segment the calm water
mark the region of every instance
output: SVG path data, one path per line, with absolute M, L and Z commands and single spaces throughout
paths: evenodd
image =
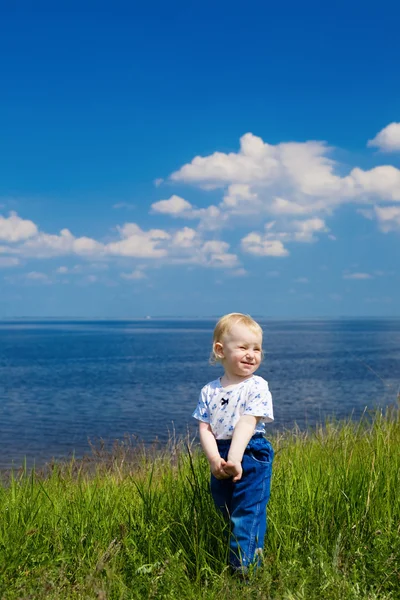
M 205 320 L 177 321 L 151 320 L 147 321 L 49 322 L 0 322 L 0 467 L 20 464 L 24 456 L 41 463 L 51 458 L 67 456 L 74 451 L 78 456 L 89 451 L 88 440 L 122 438 L 126 433 L 138 435 L 145 441 L 166 440 L 173 429 L 179 434 L 195 430 L 191 418 L 201 386 L 221 373 L 220 369 L 207 364 L 214 322 Z M 274 400 L 276 422 L 271 427 L 289 427 L 296 421 L 302 428 L 311 425 L 329 415 L 358 417 L 365 408 L 394 403 L 400 386 L 400 319 L 385 320 L 313 320 L 264 322 L 266 359 L 257 373 L 269 380 Z

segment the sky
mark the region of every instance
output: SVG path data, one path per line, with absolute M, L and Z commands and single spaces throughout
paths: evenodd
M 0 318 L 31 317 L 110 318 L 216 316 L 233 310 L 270 318 L 400 316 L 400 77 L 399 4 L 393 0 L 380 2 L 341 0 L 331 4 L 314 1 L 275 3 L 247 1 L 161 2 L 26 2 L 3 3 L 0 29 Z

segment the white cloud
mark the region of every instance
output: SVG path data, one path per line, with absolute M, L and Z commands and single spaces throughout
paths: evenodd
M 127 223 L 117 229 L 122 239 L 118 241 L 109 243 L 105 247 L 105 253 L 112 255 L 148 258 L 160 258 L 167 256 L 167 250 L 161 245 L 164 241 L 169 240 L 171 236 L 163 230 L 156 229 L 147 231 L 142 230 L 136 223 Z
M 294 280 L 296 284 L 297 283 L 304 284 L 309 283 L 309 279 L 305 277 L 299 277 Z
M 198 238 L 199 240 L 199 235 L 197 231 L 193 229 L 188 227 L 184 227 L 183 229 L 179 230 L 173 235 L 172 242 L 172 246 L 180 248 L 192 248 L 193 244 L 197 244 Z
M 272 200 L 270 208 L 270 213 L 278 215 L 298 215 L 307 213 L 307 208 L 295 202 L 284 199 L 284 198 L 277 197 Z
M 89 237 L 75 238 L 71 232 L 67 229 L 62 229 L 59 235 L 55 234 L 48 234 L 40 232 L 35 236 L 23 243 L 19 248 L 19 252 L 24 255 L 30 257 L 43 258 L 70 254 L 74 254 L 82 256 L 98 256 L 104 253 L 104 245 Z
M 385 232 L 394 231 L 400 231 L 400 207 L 396 206 L 387 206 L 383 207 L 375 206 L 374 208 L 374 212 L 380 227 L 381 231 Z
M 365 200 L 369 197 L 376 200 L 387 200 L 400 201 L 400 170 L 390 165 L 376 167 L 368 171 L 357 168 L 353 169 L 348 177 L 344 178 L 343 183 L 343 193 L 347 193 L 350 198 Z
M 126 223 L 121 227 L 117 227 L 118 234 L 120 239 L 106 244 L 85 236 L 77 238 L 66 228 L 61 230 L 59 234 L 50 234 L 38 231 L 37 227 L 33 223 L 29 230 L 37 232 L 17 247 L 3 247 L 3 253 L 9 253 L 13 252 L 31 258 L 47 258 L 55 256 L 70 255 L 74 254 L 82 257 L 99 259 L 109 256 L 135 256 L 155 258 L 166 256 L 166 250 L 160 246 L 165 240 L 169 240 L 171 236 L 166 231 L 155 229 L 144 231 L 135 223 Z M 31 223 L 24 221 L 15 215 L 14 222 Z
M 218 207 L 212 205 L 206 208 L 193 209 L 190 214 L 190 218 L 197 219 L 201 220 L 200 221 L 199 229 L 206 230 L 210 231 L 220 229 L 225 220 L 225 216 Z
M 193 236 L 191 245 L 179 245 L 179 254 L 170 257 L 172 261 L 178 263 L 185 262 L 215 268 L 219 268 L 230 269 L 239 267 L 239 263 L 237 255 L 229 252 L 230 246 L 227 242 L 216 240 L 210 240 L 204 241 L 199 233 L 196 233 L 196 236 Z
M 345 177 L 338 174 L 339 166 L 331 157 L 332 149 L 323 142 L 315 141 L 282 143 L 272 146 L 250 132 L 241 137 L 239 152 L 226 153 L 217 152 L 205 157 L 198 156 L 170 176 L 170 180 L 199 186 L 207 189 L 226 188 L 221 203 L 215 207 L 220 213 L 213 221 L 214 229 L 225 226 L 229 220 L 246 216 L 251 221 L 271 216 L 278 220 L 281 231 L 290 230 L 291 219 L 302 216 L 314 219 L 329 216 L 342 204 L 349 203 L 376 205 L 388 200 L 400 202 L 400 170 L 390 165 L 385 165 L 366 170 L 355 167 Z M 181 214 L 188 218 L 199 218 L 201 227 L 204 214 L 191 208 Z
M 288 227 L 293 230 L 292 235 L 290 232 L 286 234 L 288 241 L 291 240 L 299 242 L 303 242 L 308 243 L 316 241 L 315 234 L 324 232 L 328 231 L 323 220 L 319 218 L 314 218 L 302 221 L 296 220 L 290 223 Z
M 174 215 L 178 215 L 186 211 L 190 211 L 192 209 L 192 205 L 181 197 L 176 195 L 172 195 L 169 199 L 156 202 L 151 205 L 152 211 L 158 213 Z
M 151 213 L 178 218 L 198 221 L 195 227 L 144 230 L 136 223 L 129 222 L 115 228 L 111 237 L 102 242 L 86 236 L 76 237 L 66 227 L 57 234 L 42 233 L 32 221 L 22 219 L 14 212 L 8 218 L 0 217 L 0 239 L 5 243 L 0 248 L 0 255 L 13 254 L 17 257 L 38 258 L 73 255 L 103 263 L 118 259 L 118 263 L 127 263 L 129 258 L 146 259 L 145 265 L 184 264 L 229 269 L 232 275 L 245 273 L 237 255 L 223 239 L 211 239 L 211 232 L 233 224 L 235 219 L 242 229 L 240 246 L 243 252 L 259 256 L 288 257 L 290 244 L 315 242 L 323 234 L 335 239 L 325 223 L 327 219 L 342 203 L 356 203 L 361 214 L 377 221 L 381 231 L 400 230 L 400 205 L 386 206 L 381 203 L 400 202 L 400 170 L 390 165 L 385 165 L 366 170 L 355 167 L 346 175 L 339 175 L 339 166 L 331 157 L 332 150 L 324 142 L 314 141 L 269 144 L 249 132 L 241 138 L 239 152 L 223 153 L 219 152 L 203 157 L 198 156 L 170 176 L 170 181 L 189 183 L 208 189 L 220 189 L 220 198 L 208 207 L 198 208 L 182 197 L 174 194 L 151 205 Z M 145 276 L 142 269 L 129 270 L 130 264 L 120 276 L 126 279 L 139 279 Z M 363 273 L 346 273 L 345 278 L 365 278 Z M 71 268 L 59 267 L 58 274 L 75 273 Z M 390 139 L 393 148 L 395 136 L 391 128 Z M 118 203 L 115 207 L 128 207 L 126 203 Z
M 176 218 L 193 219 L 200 220 L 200 229 L 210 230 L 219 229 L 221 226 L 221 212 L 219 208 L 212 205 L 206 208 L 197 208 L 179 196 L 173 195 L 167 200 L 161 200 L 151 205 L 151 212 L 156 213 L 165 214 Z
M 72 267 L 62 266 L 58 267 L 55 272 L 62 275 L 66 274 L 73 275 L 81 274 L 85 272 L 93 270 L 96 271 L 105 271 L 109 269 L 109 265 L 103 262 L 95 262 L 91 263 L 76 264 Z
M 379 132 L 373 139 L 368 141 L 368 147 L 376 147 L 380 150 L 386 152 L 393 152 L 400 151 L 400 122 L 392 122 Z
M 400 206 L 376 206 L 368 209 L 359 209 L 358 212 L 368 219 L 372 220 L 376 219 L 380 230 L 385 233 L 392 231 L 400 231 Z
M 31 271 L 25 275 L 26 279 L 45 283 L 49 283 L 50 281 L 48 276 L 44 273 L 35 271 Z
M 339 175 L 339 165 L 331 157 L 332 149 L 321 141 L 289 142 L 272 145 L 248 132 L 241 138 L 239 151 L 227 153 L 217 152 L 205 157 L 198 156 L 170 176 L 170 182 L 190 183 L 206 189 L 220 189 L 220 199 L 206 207 L 198 208 L 180 196 L 174 194 L 151 205 L 151 213 L 198 221 L 195 227 L 144 230 L 136 223 L 129 222 L 115 228 L 107 241 L 99 241 L 87 236 L 75 237 L 69 229 L 64 228 L 57 234 L 42 232 L 34 222 L 20 218 L 14 211 L 7 217 L 0 216 L 0 255 L 6 257 L 2 264 L 18 265 L 20 258 L 45 258 L 73 255 L 86 259 L 86 263 L 127 263 L 129 258 L 146 259 L 146 265 L 184 264 L 229 269 L 232 274 L 244 274 L 244 270 L 237 255 L 223 239 L 211 239 L 211 232 L 238 222 L 241 228 L 241 248 L 243 252 L 261 256 L 283 257 L 289 254 L 289 244 L 314 242 L 323 234 L 335 239 L 326 224 L 327 218 L 343 203 L 356 203 L 361 214 L 370 219 L 376 220 L 381 231 L 400 231 L 400 170 L 389 164 L 366 170 L 355 167 L 346 174 Z M 400 123 L 392 123 L 368 143 L 387 150 L 397 147 Z M 127 278 L 141 278 L 144 271 L 135 269 L 120 276 Z M 79 272 L 75 268 L 59 267 L 56 272 L 63 274 Z M 365 278 L 363 273 L 346 273 L 347 278 Z M 128 208 L 128 203 L 118 203 L 115 208 Z M 85 267 L 84 273 L 92 270 Z M 359 267 L 350 266 L 354 271 Z M 388 202 L 397 204 L 388 206 Z
M 251 191 L 249 184 L 233 184 L 228 186 L 227 192 L 224 196 L 221 206 L 223 208 L 227 208 L 236 211 L 244 210 L 244 211 L 248 210 L 248 207 L 257 204 L 257 194 Z
M 333 189 L 341 179 L 333 174 L 334 162 L 327 155 L 330 150 L 325 143 L 312 141 L 301 143 L 292 142 L 275 145 L 264 143 L 262 139 L 248 132 L 240 140 L 240 152 L 226 154 L 218 152 L 206 157 L 197 156 L 192 161 L 171 175 L 171 180 L 180 182 L 204 185 L 215 188 L 235 184 L 241 184 L 245 186 L 259 186 L 265 188 L 277 183 L 285 183 L 303 193 L 312 195 L 319 192 L 329 186 Z M 247 187 L 245 199 L 249 199 L 254 193 L 251 188 Z M 236 195 L 229 192 L 227 198 Z M 228 200 L 226 204 L 233 203 Z
M 264 144 L 260 138 L 248 133 L 243 136 L 240 141 L 240 152 L 226 154 L 218 152 L 206 157 L 196 156 L 190 164 L 185 165 L 178 171 L 174 173 L 170 177 L 172 181 L 203 184 L 209 187 L 218 187 L 233 183 L 253 183 L 257 181 L 264 181 L 276 177 L 279 169 L 279 163 L 275 155 L 275 147 Z
M 238 266 L 238 259 L 235 254 L 227 252 L 229 248 L 229 244 L 221 241 L 209 241 L 204 243 L 201 249 L 201 253 L 203 257 L 201 264 L 206 264 L 204 265 L 220 268 L 233 268 Z
M 280 240 L 272 240 L 255 232 L 253 232 L 245 236 L 241 241 L 241 245 L 244 252 L 260 256 L 270 256 L 281 257 L 290 255 L 288 251 Z
M 288 221 L 285 225 L 286 232 L 276 221 L 268 222 L 264 228 L 266 233 L 251 232 L 241 240 L 242 249 L 245 252 L 261 256 L 288 256 L 289 252 L 283 244 L 292 242 L 311 243 L 317 240 L 315 234 L 327 231 L 324 220 L 318 218 L 312 218 L 312 219 Z
M 5 256 L 4 257 L 0 256 L 0 268 L 7 268 L 17 266 L 20 264 L 20 260 L 18 258 Z
M 188 264 L 199 265 L 207 267 L 228 269 L 237 268 L 240 266 L 237 255 L 229 252 L 230 246 L 227 242 L 219 240 L 203 240 L 202 233 L 187 226 L 173 234 L 167 247 L 168 253 L 168 264 Z
M 371 274 L 367 273 L 360 272 L 356 272 L 354 273 L 345 273 L 343 276 L 344 280 L 345 279 L 364 280 L 373 278 Z
M 148 259 L 156 265 L 167 264 L 190 264 L 208 267 L 228 269 L 241 268 L 237 255 L 229 251 L 229 244 L 220 240 L 205 240 L 201 231 L 186 227 L 170 232 L 160 229 L 142 230 L 137 223 L 126 223 L 116 228 L 118 238 L 107 243 L 100 242 L 92 238 L 84 236 L 77 238 L 67 229 L 62 229 L 59 234 L 50 234 L 42 232 L 35 226 L 36 235 L 13 246 L 6 245 L 0 246 L 0 254 L 6 255 L 15 254 L 29 258 L 51 258 L 57 256 L 77 255 L 83 258 L 99 261 L 90 263 L 85 267 L 79 264 L 73 267 L 61 266 L 55 270 L 60 275 L 73 274 L 93 269 L 99 270 L 108 268 L 104 261 L 113 258 L 137 258 Z M 7 265 L 17 264 L 18 258 L 11 259 L 7 258 Z M 133 275 L 128 273 L 127 277 L 142 277 L 135 270 Z M 212 214 L 215 207 L 209 207 L 206 211 Z M 19 221 L 23 220 L 15 216 Z
M 9 217 L 4 217 L 0 214 L 0 240 L 11 243 L 20 242 L 21 240 L 25 240 L 37 234 L 38 232 L 36 225 L 31 221 L 22 219 L 14 212 L 10 212 Z
M 145 273 L 140 269 L 136 269 L 129 273 L 121 273 L 121 277 L 124 279 L 129 280 L 139 280 L 144 279 L 147 277 Z

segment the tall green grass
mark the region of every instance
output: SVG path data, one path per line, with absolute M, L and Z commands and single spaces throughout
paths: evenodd
M 156 599 L 306 599 L 400 599 L 400 418 L 396 411 L 365 416 L 360 422 L 332 422 L 306 433 L 295 430 L 278 435 L 272 440 L 276 451 L 271 497 L 268 512 L 269 527 L 263 567 L 244 584 L 231 577 L 226 567 L 227 549 L 225 526 L 213 505 L 208 489 L 209 472 L 207 463 L 199 451 L 179 442 L 163 452 L 151 452 L 123 443 L 109 452 L 102 450 L 90 460 L 51 465 L 43 472 L 18 471 L 5 478 L 0 488 L 0 597 L 4 599 Z

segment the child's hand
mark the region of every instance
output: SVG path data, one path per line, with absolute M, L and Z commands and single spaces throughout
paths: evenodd
M 210 460 L 210 464 L 211 472 L 217 480 L 218 479 L 226 479 L 230 477 L 231 476 L 227 474 L 224 469 L 226 464 L 227 464 L 226 461 L 219 456 L 217 456 Z
M 225 464 L 224 468 L 224 472 L 226 473 L 228 477 L 233 477 L 233 482 L 239 481 L 241 479 L 243 470 L 242 471 L 242 466 L 240 461 L 236 462 L 231 461 L 233 460 L 228 460 Z

